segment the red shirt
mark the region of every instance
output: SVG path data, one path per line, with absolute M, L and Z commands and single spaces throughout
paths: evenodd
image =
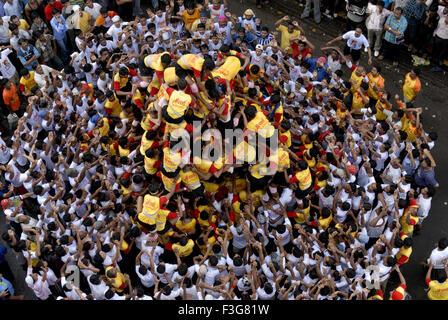
M 56 9 L 60 11 L 61 12 L 63 7 L 62 3 L 59 1 L 55 1 L 54 7 L 47 4 L 44 10 L 44 11 L 47 21 L 49 21 L 53 18 L 52 11 L 54 9 Z
M 294 60 L 297 55 L 301 55 L 303 60 L 305 58 L 308 54 L 312 54 L 312 52 L 309 47 L 308 49 L 307 46 L 304 50 L 300 51 L 296 42 L 293 42 L 291 45 L 291 47 L 293 51 L 293 58 Z

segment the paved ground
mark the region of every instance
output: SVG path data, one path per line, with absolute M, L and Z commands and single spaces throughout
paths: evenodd
M 414 299 L 428 299 L 424 290 L 424 273 L 419 263 L 427 258 L 435 243 L 443 236 L 448 236 L 448 218 L 446 214 L 448 199 L 447 193 L 448 187 L 445 181 L 448 176 L 448 170 L 445 165 L 448 161 L 448 127 L 446 123 L 448 115 L 447 105 L 448 97 L 448 75 L 444 72 L 430 72 L 428 67 L 422 67 L 422 74 L 420 78 L 422 82 L 422 90 L 415 103 L 416 107 L 424 107 L 423 120 L 424 129 L 428 132 L 433 131 L 438 131 L 439 138 L 433 154 L 437 163 L 436 176 L 440 184 L 437 194 L 433 199 L 431 213 L 424 223 L 421 234 L 414 239 L 415 243 L 410 261 L 402 267 L 402 271 L 407 281 L 408 291 Z M 247 8 L 251 8 L 262 21 L 263 25 L 267 25 L 273 31 L 275 21 L 287 14 L 293 19 L 297 20 L 305 31 L 307 37 L 316 47 L 317 51 L 315 55 L 319 55 L 319 48 L 324 46 L 327 41 L 343 33 L 344 29 L 343 19 L 329 20 L 323 16 L 322 21 L 318 26 L 311 18 L 302 20 L 299 15 L 303 10 L 295 0 L 280 0 L 272 1 L 274 7 L 268 6 L 257 10 L 254 0 L 229 0 L 230 11 L 240 16 Z M 379 63 L 383 68 L 382 74 L 386 81 L 386 86 L 393 94 L 402 92 L 399 86 L 399 82 L 412 67 L 410 56 L 407 51 L 402 51 L 400 57 L 401 61 L 398 70 L 392 67 L 390 61 L 380 62 L 374 58 L 374 63 Z M 367 66 L 367 54 L 363 55 L 362 63 Z M 338 45 L 342 48 L 344 43 L 339 41 Z
M 408 292 L 416 299 L 427 299 L 424 289 L 424 274 L 418 262 L 427 258 L 434 245 L 441 236 L 448 236 L 448 216 L 444 212 L 447 208 L 448 198 L 447 194 L 448 188 L 445 180 L 448 175 L 448 170 L 445 166 L 448 162 L 448 126 L 444 124 L 447 120 L 448 82 L 446 72 L 430 73 L 428 67 L 424 67 L 421 77 L 423 88 L 416 102 L 416 106 L 425 108 L 422 121 L 426 131 L 437 131 L 439 135 L 439 140 L 433 153 L 438 164 L 436 172 L 440 187 L 432 203 L 431 215 L 425 221 L 421 235 L 416 237 L 412 255 L 409 262 L 402 269 L 408 285 Z M 261 9 L 257 9 L 254 0 L 228 0 L 231 12 L 241 15 L 248 8 L 252 8 L 257 16 L 262 19 L 263 23 L 272 29 L 275 21 L 287 14 L 294 18 L 294 14 L 302 11 L 304 7 L 299 7 L 294 0 L 278 0 L 272 3 L 282 6 L 281 13 L 275 8 L 268 7 Z M 343 22 L 338 20 L 328 21 L 324 16 L 321 24 L 316 25 L 312 19 L 302 20 L 296 17 L 295 18 L 306 31 L 307 38 L 318 48 L 324 46 L 327 41 L 343 33 Z M 411 67 L 410 58 L 406 52 L 402 52 L 399 70 L 392 68 L 388 61 L 381 63 L 387 87 L 393 94 L 400 93 L 399 82 Z M 21 266 L 24 261 L 19 259 L 17 254 L 10 248 L 7 255 L 7 260 L 16 276 L 13 283 L 16 289 L 17 294 L 24 294 L 26 299 L 36 299 L 33 293 L 24 283 L 25 274 Z M 0 234 L 4 232 L 4 215 L 0 213 Z M 292 5 L 290 9 L 284 10 L 288 5 Z M 362 63 L 368 65 L 364 57 Z M 1 237 L 0 244 L 5 245 Z M 342 42 L 338 44 L 342 47 Z

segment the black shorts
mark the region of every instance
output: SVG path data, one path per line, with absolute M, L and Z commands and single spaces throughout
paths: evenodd
M 167 105 L 165 105 L 162 109 L 162 114 L 166 122 L 174 124 L 179 124 L 183 122 L 184 120 L 184 116 L 180 117 L 175 119 L 170 116 L 167 112 Z
M 199 198 L 203 196 L 205 192 L 205 188 L 204 185 L 200 184 L 202 185 L 200 187 L 193 190 L 187 193 L 189 198 L 195 200 L 193 199 Z
M 179 173 L 181 169 L 179 166 L 174 172 L 170 172 L 166 171 L 166 170 L 163 166 L 163 164 L 160 168 L 161 171 L 163 175 L 164 175 L 169 178 L 175 178 Z
M 156 229 L 154 227 L 157 225 L 153 224 L 151 225 L 143 222 L 138 218 L 138 214 L 137 216 L 137 220 L 141 227 L 142 227 L 142 231 L 145 233 L 148 233 L 151 229 L 151 231 Z
M 313 189 L 313 185 L 311 185 L 308 189 L 302 190 L 299 188 L 297 188 L 295 192 L 295 196 L 300 199 L 304 199 Z
M 359 61 L 361 56 L 361 49 L 357 50 L 351 48 L 346 45 L 344 48 L 344 54 L 346 55 L 350 54 L 354 62 Z
M 249 173 L 248 178 L 250 182 L 250 192 L 254 192 L 258 190 L 263 190 L 270 178 L 271 177 L 265 176 L 261 179 L 257 179 L 250 174 Z
M 193 76 L 194 74 L 195 73 L 191 70 L 182 68 L 177 62 L 174 63 L 175 71 L 176 75 L 180 78 L 185 78 L 185 75 L 188 75 Z

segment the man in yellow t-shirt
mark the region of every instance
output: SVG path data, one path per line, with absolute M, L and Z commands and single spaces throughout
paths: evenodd
M 126 289 L 128 280 L 123 273 L 119 272 L 113 265 L 106 268 L 105 272 L 106 278 L 112 285 L 117 293 L 121 293 L 122 292 Z
M 439 269 L 435 270 L 436 272 L 436 280 L 432 280 L 431 274 L 433 267 L 433 263 L 431 262 L 428 270 L 426 276 L 426 285 L 430 288 L 427 294 L 429 299 L 434 300 L 448 300 L 448 283 L 447 278 L 448 268 L 445 260 L 444 265 L 445 269 Z
M 369 102 L 369 97 L 367 93 L 367 91 L 369 88 L 369 84 L 362 82 L 359 88 L 354 92 L 352 102 L 351 110 L 353 117 L 358 118 L 362 116 L 361 108 L 362 109 L 366 108 L 366 107 Z
M 82 10 L 80 6 L 76 5 L 74 5 L 72 9 L 75 12 L 71 20 L 72 24 L 74 25 L 76 29 L 80 29 L 83 34 L 86 34 L 90 32 L 91 24 L 91 17 L 89 13 Z
M 37 86 L 37 84 L 34 79 L 35 71 L 29 71 L 29 70 L 25 68 L 20 71 L 21 78 L 20 79 L 20 85 L 19 87 L 21 92 L 26 96 L 31 95 L 31 90 L 32 88 Z
M 104 107 L 107 114 L 111 117 L 119 117 L 121 112 L 122 112 L 122 108 L 120 103 L 117 97 L 113 91 L 107 91 L 106 95 L 107 99 L 107 100 Z
M 379 91 L 385 86 L 384 82 L 384 78 L 380 75 L 381 70 L 380 66 L 373 66 L 370 73 L 367 74 L 367 78 L 369 79 L 369 87 L 368 92 L 367 92 L 369 97 L 372 101 L 371 105 L 375 105 L 377 100 L 379 100 L 378 95 Z
M 288 47 L 290 47 L 290 39 L 296 37 L 300 36 L 302 34 L 304 35 L 305 33 L 301 27 L 299 25 L 297 21 L 295 21 L 291 22 L 290 16 L 286 16 L 275 22 L 276 30 L 281 32 L 281 44 L 280 44 L 282 49 L 286 49 Z M 283 22 L 288 22 L 288 26 L 282 25 Z M 290 48 L 289 48 L 288 53 L 292 53 L 292 49 Z
M 177 252 L 177 253 L 179 257 L 184 259 L 192 255 L 194 247 L 195 244 L 193 240 L 185 236 L 183 236 L 179 241 L 179 242 L 172 245 L 173 252 Z
M 305 160 L 299 160 L 297 163 L 299 167 L 299 171 L 296 172 L 294 176 L 290 178 L 289 182 L 292 183 L 297 183 L 298 181 L 299 186 L 300 187 L 296 189 L 296 195 L 299 199 L 303 199 L 304 198 L 309 194 L 312 189 L 313 185 L 312 177 L 308 164 Z
M 403 86 L 403 91 L 404 101 L 407 102 L 413 102 L 416 98 L 418 94 L 421 89 L 421 84 L 420 80 L 418 76 L 419 74 L 419 70 L 413 69 L 407 74 L 406 74 Z
M 185 93 L 185 89 L 187 88 L 187 82 L 182 78 L 177 81 L 179 90 L 176 90 L 170 87 L 169 88 L 169 83 L 165 83 L 163 86 L 169 96 L 168 105 L 164 106 L 162 112 L 165 121 L 169 123 L 178 124 L 184 122 L 184 116 L 187 110 L 190 106 L 193 107 L 195 103 L 191 95 Z

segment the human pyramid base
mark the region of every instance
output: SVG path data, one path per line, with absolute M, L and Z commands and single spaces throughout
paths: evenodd
M 418 69 L 409 70 L 403 82 L 403 92 L 392 95 L 378 65 L 362 66 L 352 44 L 363 37 L 358 28 L 333 41 L 347 40 L 348 51 L 333 47 L 315 48 L 297 21 L 286 16 L 277 21 L 275 35 L 248 9 L 239 17 L 227 11 L 227 1 L 152 2 L 145 15 L 129 2 L 119 2 L 116 8 L 89 0 L 69 2 L 30 0 L 22 10 L 15 0 L 6 0 L 4 12 L 17 8 L 8 21 L 13 34 L 10 44 L 1 47 L 2 94 L 5 105 L 1 120 L 0 158 L 2 207 L 6 222 L 2 227 L 3 247 L 24 258 L 25 283 L 39 300 L 410 300 L 400 267 L 412 259 L 412 244 L 431 208 L 431 201 L 439 185 L 434 176 L 435 161 L 431 153 L 438 133 L 425 131 L 422 124 L 422 108 L 415 105 L 421 89 Z M 443 238 L 428 260 L 427 286 L 429 298 L 445 300 L 447 240 Z M 5 260 L 0 265 L 1 299 L 23 299 L 11 283 L 16 274 Z M 137 17 L 125 20 L 133 12 Z

